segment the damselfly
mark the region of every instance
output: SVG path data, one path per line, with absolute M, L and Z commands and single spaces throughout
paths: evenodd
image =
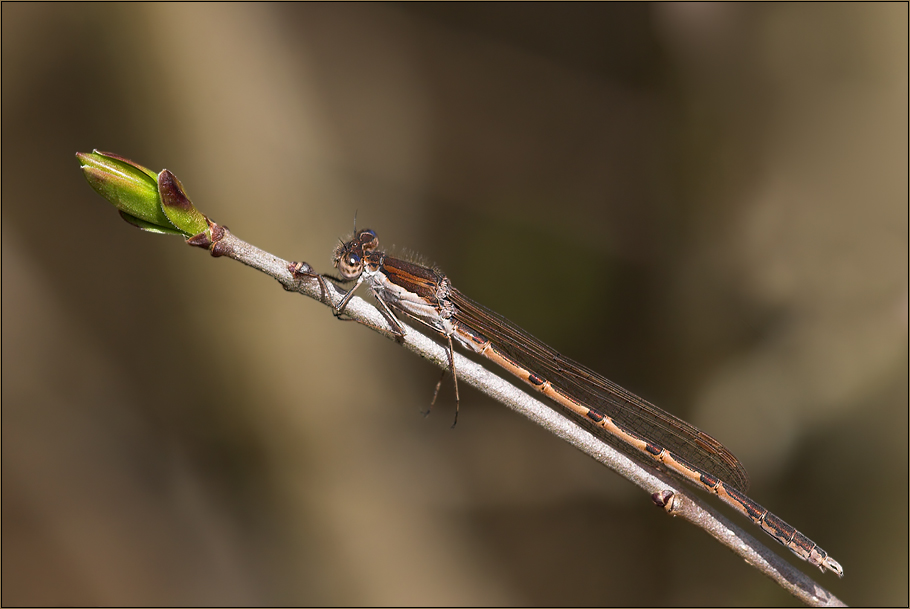
M 334 262 L 343 282 L 356 282 L 335 308 L 336 315 L 341 315 L 356 290 L 363 282 L 368 285 L 395 332 L 401 337 L 405 331 L 392 310 L 402 312 L 445 338 L 458 401 L 457 378 L 454 371 L 453 339 L 467 349 L 494 362 L 552 400 L 560 411 L 627 454 L 656 461 L 684 479 L 712 493 L 744 515 L 803 560 L 842 576 L 842 567 L 813 541 L 745 495 L 749 482 L 745 468 L 721 443 L 702 431 L 561 354 L 498 314 L 469 299 L 451 285 L 450 280 L 437 270 L 386 255 L 379 248 L 378 236 L 371 229 L 356 231 L 352 239 L 339 245 L 334 252 Z M 308 266 L 298 262 L 289 269 L 299 276 L 317 277 Z

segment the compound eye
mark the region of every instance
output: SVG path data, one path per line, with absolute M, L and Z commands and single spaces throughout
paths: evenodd
M 361 247 L 364 252 L 370 252 L 378 247 L 378 237 L 376 233 L 369 229 L 364 229 L 358 232 L 357 239 L 360 243 Z
M 352 279 L 360 275 L 362 271 L 363 265 L 362 257 L 358 254 L 354 252 L 347 252 L 338 259 L 338 267 L 339 271 L 345 279 Z

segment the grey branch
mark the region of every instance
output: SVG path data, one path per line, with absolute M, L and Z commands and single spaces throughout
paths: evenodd
M 553 409 L 477 363 L 455 352 L 454 363 L 458 378 L 531 420 L 632 482 L 650 494 L 662 493 L 664 497 L 671 497 L 665 510 L 703 529 L 746 561 L 805 603 L 812 606 L 845 606 L 840 600 L 745 531 L 725 518 L 712 507 L 706 504 L 679 481 L 655 467 L 646 467 L 630 459 Z M 288 269 L 289 263 L 242 241 L 226 230 L 224 238 L 217 242 L 218 253 L 236 260 L 276 278 L 288 291 L 295 291 L 331 306 L 340 301 L 344 293 L 331 282 L 326 282 L 327 294 L 315 278 L 295 278 Z M 399 341 L 408 349 L 444 369 L 449 368 L 446 348 L 405 324 L 405 336 Z M 392 328 L 377 308 L 355 296 L 344 309 L 346 316 L 395 340 Z

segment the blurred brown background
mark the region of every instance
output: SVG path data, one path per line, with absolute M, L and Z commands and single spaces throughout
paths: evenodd
M 865 605 L 908 604 L 908 196 L 907 5 L 615 5 L 141 5 L 2 4 L 2 604 L 332 604 L 757 605 L 796 601 L 699 530 L 663 515 L 640 490 L 500 405 L 465 388 L 460 422 L 453 432 L 450 385 L 430 418 L 422 417 L 439 375 L 435 368 L 356 324 L 337 323 L 327 309 L 238 264 L 129 227 L 82 179 L 74 153 L 99 148 L 178 175 L 200 209 L 258 247 L 329 271 L 331 250 L 357 217 L 394 252 L 417 251 L 444 270 L 462 291 L 520 324 L 558 349 L 713 434 L 743 461 L 753 477 L 751 496 L 809 535 L 845 566 L 844 580 L 814 572 L 737 515 L 732 517 L 848 602 Z

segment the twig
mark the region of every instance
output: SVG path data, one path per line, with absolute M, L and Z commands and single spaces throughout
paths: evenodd
M 655 467 L 646 467 L 630 459 L 559 413 L 502 378 L 459 353 L 455 353 L 454 362 L 458 378 L 531 420 L 629 480 L 652 495 L 652 499 L 672 515 L 680 517 L 703 529 L 797 598 L 810 606 L 845 606 L 840 600 L 745 531 L 729 521 L 679 482 Z M 339 301 L 344 293 L 330 282 L 322 283 L 314 278 L 296 278 L 290 271 L 288 262 L 255 247 L 234 236 L 225 228 L 209 246 L 214 256 L 226 256 L 266 273 L 277 280 L 286 290 L 299 292 L 329 306 Z M 398 339 L 405 347 L 445 370 L 449 366 L 446 349 L 430 338 L 405 325 L 405 336 Z M 395 340 L 391 327 L 380 311 L 362 299 L 354 297 L 344 310 L 346 316 Z

